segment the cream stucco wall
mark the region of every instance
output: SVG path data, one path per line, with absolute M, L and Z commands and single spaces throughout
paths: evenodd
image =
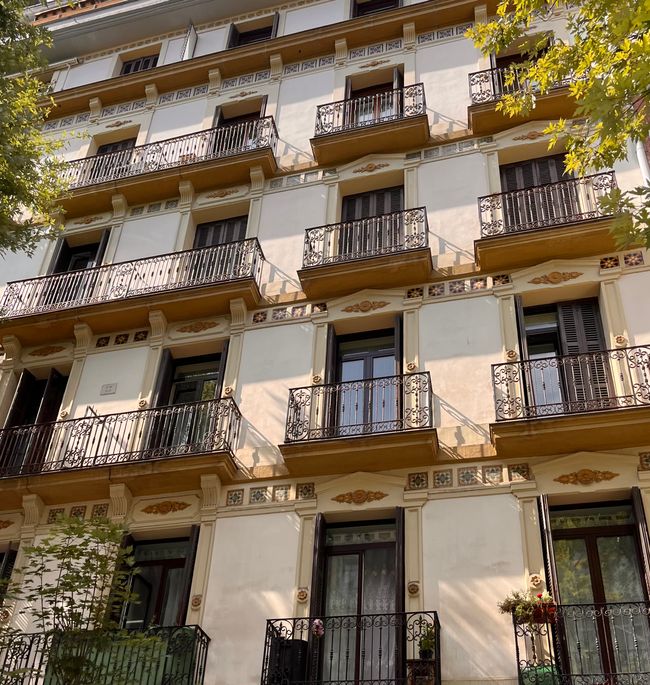
M 220 636 L 211 643 L 208 664 L 209 682 L 215 685 L 255 685 L 259 682 L 266 620 L 270 618 L 292 616 L 299 537 L 299 518 L 293 512 L 219 519 L 215 528 L 214 553 L 209 571 L 209 580 L 205 603 L 203 627 L 209 635 Z
M 637 345 L 650 345 L 650 298 L 647 294 L 650 290 L 650 274 L 646 272 L 627 274 L 618 281 L 621 299 L 630 335 L 630 344 Z
M 504 494 L 491 496 L 442 499 L 427 502 L 422 510 L 423 584 L 425 605 L 438 610 L 441 623 L 442 675 L 443 681 L 471 682 L 481 680 L 516 679 L 513 632 L 511 621 L 497 612 L 496 603 L 512 590 L 521 587 L 524 570 L 518 502 L 513 496 Z
M 117 248 L 113 262 L 127 261 L 156 255 L 170 253 L 174 250 L 179 224 L 180 216 L 176 213 L 167 213 L 154 216 L 128 220 L 122 227 Z
M 306 30 L 342 21 L 347 17 L 345 13 L 347 9 L 347 4 L 346 0 L 331 0 L 327 2 L 318 3 L 312 7 L 299 8 L 288 10 L 285 16 L 284 35 Z
M 147 143 L 153 142 L 200 131 L 203 127 L 203 122 L 206 110 L 206 101 L 202 98 L 188 101 L 157 109 L 154 113 L 148 131 Z

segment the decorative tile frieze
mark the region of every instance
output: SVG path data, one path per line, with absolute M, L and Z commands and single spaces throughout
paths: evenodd
M 296 494 L 296 499 L 301 500 L 310 500 L 316 498 L 315 489 L 315 484 L 312 482 L 308 483 L 301 483 L 297 485 Z
M 272 497 L 274 502 L 287 502 L 290 498 L 290 485 L 286 484 L 284 485 L 279 485 L 273 486 L 273 492 Z
M 433 488 L 445 488 L 453 486 L 453 469 L 444 469 L 442 470 L 435 470 L 433 473 Z
M 368 57 L 372 57 L 386 53 L 398 51 L 402 49 L 402 38 L 366 46 L 356 47 L 349 50 L 348 53 L 348 59 L 351 60 L 364 59 Z
M 107 518 L 109 506 L 108 503 L 102 503 L 93 505 L 91 512 L 91 518 L 95 519 L 100 518 Z
M 421 287 L 415 287 L 417 288 L 412 288 L 407 291 L 406 299 L 413 299 L 423 297 L 424 291 L 425 290 Z
M 65 508 L 51 508 L 48 513 L 47 520 L 47 524 L 52 524 L 56 522 L 59 518 L 65 515 Z
M 408 473 L 407 488 L 409 490 L 417 490 L 428 489 L 428 485 L 429 481 L 428 476 L 428 472 L 424 472 Z
M 457 469 L 457 473 L 458 485 L 462 487 L 467 486 L 482 484 L 482 479 L 477 466 L 470 466 L 468 467 L 462 467 Z
M 620 261 L 618 256 L 607 256 L 600 259 L 600 270 L 606 270 L 614 268 L 618 268 L 620 265 Z
M 493 287 L 498 286 L 511 284 L 512 280 L 510 274 L 500 274 L 492 277 Z
M 87 507 L 84 505 L 79 505 L 71 507 L 70 512 L 70 517 L 72 517 L 80 519 L 84 519 L 86 515 Z
M 243 488 L 239 489 L 234 489 L 227 492 L 226 506 L 238 506 L 243 504 L 244 500 L 244 489 Z
M 279 322 L 289 320 L 307 318 L 312 314 L 322 310 L 318 310 L 314 309 L 315 305 L 321 308 L 322 304 L 316 305 L 305 304 L 282 307 L 277 307 L 272 309 L 259 311 L 253 313 L 251 318 L 252 324 L 261 324 L 269 322 Z
M 501 465 L 488 465 L 482 467 L 482 479 L 485 484 L 494 485 L 501 484 L 503 481 L 503 469 Z
M 512 482 L 525 481 L 531 479 L 530 467 L 527 463 L 521 463 L 519 464 L 513 464 L 508 466 L 509 480 Z
M 644 264 L 644 256 L 642 250 L 631 252 L 624 254 L 624 262 L 625 266 L 630 267 L 642 265 Z
M 270 499 L 270 495 L 268 487 L 254 487 L 249 490 L 249 504 L 256 504 L 268 502 Z

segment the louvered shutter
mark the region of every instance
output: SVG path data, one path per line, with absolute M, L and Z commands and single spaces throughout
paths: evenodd
M 192 581 L 199 540 L 200 530 L 200 525 L 193 525 L 191 528 L 188 550 L 180 582 L 180 597 L 179 610 L 176 621 L 176 625 L 185 625 L 189 604 Z
M 563 355 L 570 355 L 565 358 L 561 368 L 566 386 L 569 401 L 579 405 L 569 407 L 569 411 L 578 411 L 591 408 L 603 408 L 605 405 L 598 401 L 609 397 L 609 370 L 605 355 L 598 354 L 604 347 L 598 304 L 596 298 L 558 304 L 558 318 Z
M 0 606 L 2 606 L 7 587 L 12 575 L 16 560 L 17 554 L 16 550 L 10 549 L 0 555 Z
M 632 487 L 632 501 L 636 527 L 636 536 L 643 568 L 642 569 L 647 593 L 650 597 L 650 537 L 648 531 L 647 520 L 641 492 L 638 487 Z
M 314 539 L 314 544 L 312 562 L 311 596 L 310 601 L 310 617 L 317 617 L 322 615 L 323 606 L 322 605 L 324 589 L 325 575 L 325 556 L 326 534 L 326 521 L 323 513 L 318 513 L 315 518 Z

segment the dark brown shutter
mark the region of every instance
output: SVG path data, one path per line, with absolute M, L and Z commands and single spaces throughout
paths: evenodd
M 5 423 L 5 427 L 11 427 L 25 425 L 25 421 L 27 417 L 30 406 L 34 406 L 32 402 L 37 382 L 35 377 L 28 370 L 23 370 L 19 379 L 9 411 Z
M 399 67 L 394 67 L 393 72 L 393 76 L 392 81 L 393 89 L 395 90 L 403 88 L 403 75 Z
M 395 316 L 394 321 L 394 337 L 395 359 L 395 371 L 396 375 L 400 375 L 404 372 L 403 369 L 403 318 L 401 313 Z
M 550 515 L 547 495 L 541 495 L 538 499 L 538 506 L 539 518 L 542 540 L 543 555 L 545 567 L 547 588 L 557 602 L 561 601 L 557 579 L 557 575 L 552 535 Z
M 110 229 L 107 229 L 102 232 L 98 245 L 94 261 L 90 266 L 98 266 L 102 264 L 103 259 L 106 249 L 109 237 L 110 237 Z
M 228 354 L 229 344 L 229 340 L 226 340 L 223 345 L 219 360 L 219 369 L 218 382 L 216 392 L 216 397 L 219 398 L 221 397 L 222 393 Z
M 53 367 L 50 372 L 36 418 L 35 423 L 46 423 L 56 420 L 66 386 L 68 378 L 57 371 Z
M 188 553 L 185 562 L 181 584 L 181 591 L 179 611 L 177 618 L 177 625 L 185 625 L 189 604 L 192 581 L 198 546 L 200 531 L 200 525 L 192 525 L 188 548 Z
M 271 33 L 270 38 L 275 38 L 277 35 L 278 28 L 279 22 L 279 16 L 280 18 L 279 12 L 275 12 L 273 17 L 273 21 Z
M 520 348 L 520 356 L 522 360 L 528 359 L 528 352 L 524 313 L 523 303 L 520 295 L 515 295 L 514 298 L 516 319 L 518 336 Z
M 650 538 L 648 530 L 647 518 L 640 489 L 636 486 L 631 488 L 633 510 L 635 519 L 637 541 L 642 565 L 643 575 L 645 582 L 646 596 L 650 598 Z
M 69 259 L 69 247 L 66 240 L 63 238 L 59 238 L 56 243 L 50 263 L 47 270 L 47 275 L 50 275 L 54 273 L 58 273 L 65 270 L 65 265 Z
M 235 25 L 231 23 L 227 43 L 227 48 L 232 48 L 237 47 L 239 40 L 239 32 Z
M 265 117 L 266 113 L 266 109 L 268 100 L 268 95 L 264 95 L 261 100 L 260 110 L 259 113 L 259 117 L 260 119 Z M 278 16 L 276 12 L 276 17 Z
M 315 518 L 314 527 L 314 541 L 312 569 L 310 609 L 310 617 L 317 617 L 322 615 L 324 590 L 325 574 L 326 521 L 323 513 L 318 513 Z
M 395 512 L 396 533 L 395 556 L 395 589 L 396 593 L 395 602 L 395 612 L 400 613 L 405 611 L 405 511 L 403 507 L 396 507 Z
M 162 353 L 156 384 L 152 398 L 152 406 L 157 407 L 165 406 L 169 403 L 174 370 L 173 359 L 170 351 L 166 348 Z
M 330 384 L 335 382 L 338 374 L 337 364 L 338 348 L 336 333 L 333 325 L 328 323 L 326 353 L 325 376 L 325 383 Z
M 9 548 L 7 551 L 0 555 L 0 606 L 2 606 L 7 589 L 7 585 L 11 578 L 15 564 L 17 555 L 17 551 Z

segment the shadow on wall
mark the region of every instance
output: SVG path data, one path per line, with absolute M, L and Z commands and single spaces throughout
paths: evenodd
M 278 156 L 284 165 L 289 166 L 294 166 L 313 162 L 313 154 L 310 147 L 308 151 L 291 144 L 282 138 L 278 138 Z
M 456 446 L 466 444 L 466 439 L 462 436 L 461 426 L 468 428 L 484 441 L 490 441 L 490 433 L 480 424 L 476 423 L 442 398 L 434 393 L 434 406 L 433 417 L 435 426 L 441 426 L 442 422 L 442 412 L 443 410 L 457 422 L 459 426 L 456 431 L 456 435 L 457 441 Z
M 301 291 L 301 283 L 295 275 L 291 276 L 276 265 L 267 261 L 266 263 L 269 267 L 268 276 L 268 280 L 262 283 L 262 294 L 265 295 L 267 290 L 272 289 L 272 295 L 284 294 L 288 292 Z M 280 289 L 276 289 L 279 282 L 281 284 Z
M 451 242 L 433 231 L 429 231 L 431 238 L 430 243 L 433 253 L 434 267 L 436 267 L 438 258 L 445 255 L 453 254 L 453 265 L 465 264 L 469 262 L 474 262 L 474 254 L 470 251 L 458 245 Z M 435 244 L 437 244 L 437 253 L 434 249 Z M 444 266 L 450 266 L 446 262 Z
M 433 137 L 448 134 L 467 129 L 467 122 L 462 121 L 451 118 L 431 108 L 427 107 L 427 113 L 431 122 L 431 126 L 436 130 L 433 133 Z
M 241 427 L 240 444 L 246 448 L 246 459 L 251 463 L 243 464 L 237 460 L 243 470 L 249 475 L 252 475 L 252 470 L 259 466 L 274 466 L 283 464 L 282 456 L 276 444 L 270 441 L 249 421 L 243 417 Z M 271 454 L 277 458 L 272 461 L 268 461 Z

